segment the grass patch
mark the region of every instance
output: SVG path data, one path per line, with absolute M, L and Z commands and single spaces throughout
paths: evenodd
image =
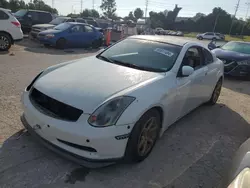
M 225 41 L 241 41 L 250 42 L 250 36 L 244 36 L 243 38 L 240 36 L 235 36 L 225 35 Z M 198 33 L 194 32 L 190 32 L 192 33 L 187 33 L 183 35 L 186 37 L 196 38 L 196 37 Z

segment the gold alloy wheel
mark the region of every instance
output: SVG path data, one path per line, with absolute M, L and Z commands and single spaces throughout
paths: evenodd
M 220 94 L 222 84 L 220 81 L 216 86 L 215 90 L 214 91 L 213 100 L 215 103 L 218 99 Z
M 156 139 L 157 139 L 158 126 L 157 124 L 156 117 L 151 117 L 144 125 L 139 138 L 138 145 L 138 153 L 140 156 L 144 156 L 148 154 L 152 148 L 154 144 Z

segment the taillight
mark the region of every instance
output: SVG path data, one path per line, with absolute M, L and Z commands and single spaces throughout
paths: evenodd
M 17 21 L 13 22 L 11 22 L 12 24 L 18 27 L 21 27 L 21 24 Z

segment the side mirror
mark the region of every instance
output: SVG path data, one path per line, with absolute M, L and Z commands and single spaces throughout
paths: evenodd
M 190 66 L 183 66 L 182 69 L 182 76 L 185 77 L 189 76 L 189 75 L 193 74 L 194 70 L 194 68 Z

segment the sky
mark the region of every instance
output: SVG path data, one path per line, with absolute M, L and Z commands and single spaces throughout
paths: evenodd
M 221 7 L 229 13 L 234 15 L 236 5 L 238 0 L 149 0 L 148 9 L 148 14 L 150 11 L 154 11 L 158 12 L 166 10 L 172 10 L 176 4 L 183 9 L 179 13 L 178 17 L 190 17 L 194 16 L 198 12 L 206 14 L 212 13 L 211 12 L 214 7 Z M 145 13 L 145 4 L 146 0 L 116 0 L 117 8 L 116 14 L 122 17 L 127 16 L 129 12 L 137 8 L 141 8 Z M 72 12 L 79 13 L 81 9 L 81 0 L 54 0 L 54 7 L 58 10 L 60 15 L 66 15 Z M 101 0 L 83 0 L 83 9 L 87 8 L 92 9 L 94 1 L 94 8 L 100 12 L 101 12 L 100 6 L 101 4 Z M 247 7 L 246 3 L 250 1 L 250 0 L 240 0 L 239 8 L 237 13 L 237 17 L 245 19 L 247 11 Z M 52 5 L 52 0 L 44 0 L 47 4 Z M 249 10 L 249 17 L 250 15 L 250 8 Z

